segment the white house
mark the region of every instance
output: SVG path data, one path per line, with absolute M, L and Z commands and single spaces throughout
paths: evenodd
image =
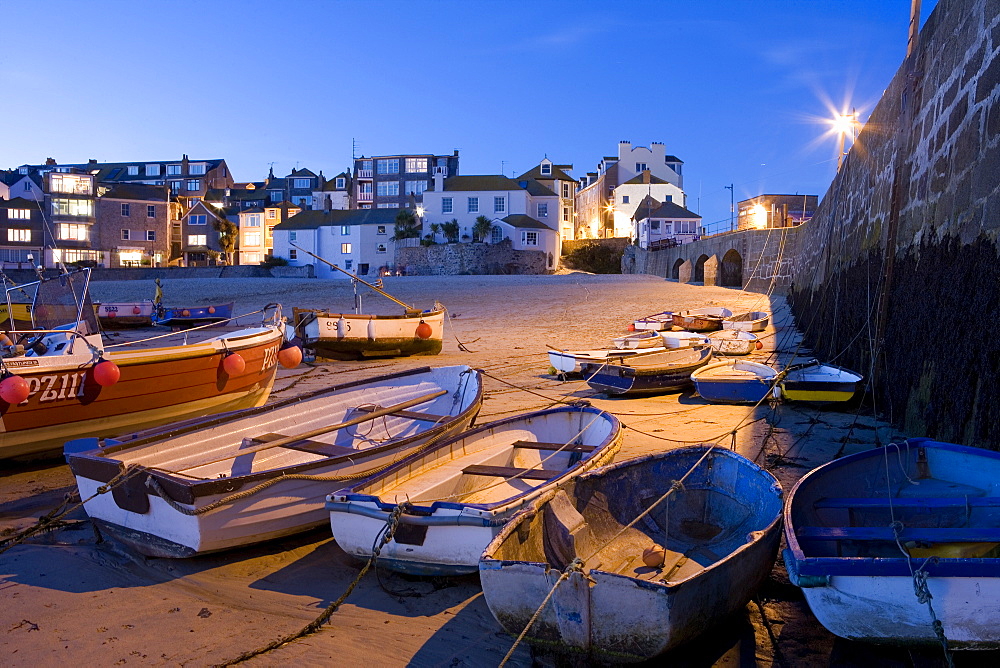
M 442 242 L 444 236 L 432 233 L 432 225 L 458 221 L 460 241 L 471 241 L 476 218 L 483 215 L 493 222 L 492 232 L 484 241 L 493 244 L 509 237 L 515 250 L 539 250 L 550 254 L 552 261 L 549 267 L 554 268 L 560 255 L 561 243 L 559 235 L 560 215 L 560 197 L 550 189 L 534 179 L 515 180 L 499 175 L 453 176 L 445 179 L 441 173 L 435 173 L 433 187 L 423 193 L 423 233 Z
M 550 190 L 559 197 L 555 211 L 548 213 L 557 216 L 559 233 L 561 240 L 571 240 L 575 238 L 576 213 L 575 208 L 575 195 L 579 182 L 568 174 L 573 169 L 573 165 L 557 165 L 546 157 L 537 166 L 517 177 L 516 181 L 532 180 L 536 181 Z
M 320 189 L 313 192 L 312 209 L 324 209 L 345 210 L 350 208 L 351 182 L 351 174 L 345 171 L 321 183 Z
M 653 175 L 647 170 L 616 187 L 613 193 L 614 236 L 623 237 L 638 238 L 634 225 L 635 215 L 640 203 L 649 196 L 659 202 L 673 203 L 683 207 L 685 203 L 685 193 L 673 183 L 668 182 Z
M 339 278 L 345 275 L 292 246 L 314 253 L 325 260 L 359 276 L 377 275 L 382 268 L 395 269 L 395 243 L 390 240 L 394 233 L 395 219 L 401 209 L 365 209 L 361 210 L 305 210 L 273 228 L 273 256 L 287 259 L 291 266 L 314 265 L 316 276 L 320 278 Z
M 700 239 L 702 217 L 673 202 L 660 202 L 647 195 L 639 202 L 634 215 L 637 244 L 644 249 L 657 249 L 690 243 Z

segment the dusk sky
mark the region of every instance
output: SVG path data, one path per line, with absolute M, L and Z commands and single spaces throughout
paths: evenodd
M 272 162 L 278 177 L 300 166 L 330 176 L 351 167 L 353 141 L 359 155 L 460 152 L 461 174 L 520 174 L 544 158 L 574 165 L 574 177 L 593 170 L 603 155 L 616 155 L 619 139 L 643 146 L 658 140 L 683 161 L 688 208 L 700 213 L 711 232 L 730 216 L 730 183 L 738 201 L 764 192 L 824 194 L 836 168 L 836 141 L 822 122 L 840 108 L 856 106 L 864 121 L 905 56 L 910 0 L 655 2 L 300 1 L 16 2 L 0 2 L 0 114 L 6 129 L 0 148 L 0 169 L 44 162 L 122 161 L 225 158 L 238 181 L 263 180 Z M 924 19 L 936 3 L 924 0 Z

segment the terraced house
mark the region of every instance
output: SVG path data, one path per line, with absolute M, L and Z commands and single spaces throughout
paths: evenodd
M 457 175 L 459 170 L 459 154 L 457 150 L 451 155 L 441 155 L 421 154 L 380 156 L 356 158 L 354 162 L 355 208 L 363 209 L 368 208 L 415 208 L 423 202 L 423 194 L 431 185 L 431 179 L 438 173 L 446 178 Z

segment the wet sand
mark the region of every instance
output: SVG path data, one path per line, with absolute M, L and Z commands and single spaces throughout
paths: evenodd
M 654 277 L 571 274 L 539 277 L 397 277 L 384 279 L 387 292 L 422 309 L 438 300 L 450 309 L 444 349 L 440 356 L 306 364 L 295 370 L 280 370 L 273 399 L 329 384 L 422 365 L 467 364 L 485 370 L 486 399 L 478 422 L 549 406 L 558 399 L 583 398 L 617 415 L 628 428 L 618 461 L 692 442 L 718 441 L 732 445 L 735 426 L 737 450 L 772 470 L 787 490 L 805 471 L 838 455 L 872 447 L 876 428 L 883 442 L 898 434 L 853 405 L 844 412 L 791 404 L 756 409 L 706 404 L 691 391 L 638 399 L 606 399 L 579 380 L 562 380 L 548 374 L 547 348 L 601 348 L 637 317 L 667 309 L 678 310 L 709 305 L 774 312 L 763 349 L 752 357 L 763 362 L 796 350 L 800 340 L 783 299 L 729 289 L 678 284 Z M 259 546 L 186 560 L 144 558 L 96 535 L 81 509 L 67 519 L 79 521 L 0 554 L 0 663 L 9 666 L 37 666 L 68 662 L 102 665 L 208 665 L 221 663 L 303 627 L 346 590 L 361 566 L 338 549 L 327 528 Z M 496 666 L 514 643 L 488 612 L 476 577 L 417 579 L 381 572 L 368 574 L 320 632 L 248 661 L 248 665 L 295 665 Z M 835 639 L 815 622 L 797 589 L 789 584 L 779 561 L 757 605 L 667 658 L 676 666 L 732 665 L 872 665 L 901 655 Z M 247 313 L 277 301 L 289 316 L 293 306 L 351 310 L 353 299 L 348 281 L 257 279 L 229 283 L 217 280 L 164 280 L 165 303 L 180 306 L 236 301 L 236 313 Z M 67 466 L 54 462 L 31 466 L 0 465 L 0 531 L 28 527 L 76 488 Z M 95 300 L 118 301 L 152 297 L 152 281 L 93 283 Z M 398 313 L 398 307 L 364 289 L 367 310 Z M 528 645 L 521 645 L 509 665 L 529 666 L 534 661 Z

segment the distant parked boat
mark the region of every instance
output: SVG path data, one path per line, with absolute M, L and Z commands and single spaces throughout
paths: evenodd
M 614 338 L 613 343 L 614 347 L 620 349 L 643 349 L 663 346 L 663 342 L 658 332 L 650 330 L 645 330 L 632 333 Z
M 527 629 L 525 641 L 547 650 L 565 653 L 573 665 L 615 664 L 647 660 L 697 637 L 725 618 L 742 609 L 770 575 L 780 542 L 782 491 L 775 477 L 748 459 L 724 448 L 696 446 L 645 456 L 586 473 L 544 496 L 512 519 L 487 547 L 479 564 L 485 603 L 506 632 L 516 637 Z M 583 562 L 560 583 L 559 578 L 576 558 Z
M 642 352 L 651 352 L 658 349 L 601 349 L 568 351 L 549 347 L 548 354 L 550 364 L 557 373 L 568 374 L 581 372 L 581 364 L 585 362 L 592 362 L 601 364 L 610 359 L 629 357 Z
M 767 365 L 744 360 L 726 360 L 706 365 L 694 371 L 691 376 L 699 395 L 708 401 L 726 403 L 748 403 L 755 404 L 764 400 L 769 393 L 778 393 L 774 381 L 779 372 Z
M 716 353 L 726 355 L 746 355 L 764 346 L 755 335 L 747 331 L 739 330 L 719 330 L 708 335 L 710 344 Z
M 697 345 L 692 347 L 656 352 L 641 353 L 630 358 L 610 359 L 605 363 L 581 363 L 581 371 L 591 388 L 610 395 L 651 394 L 667 392 L 681 389 L 691 383 L 690 376 L 695 369 L 708 363 L 712 357 L 711 346 Z
M 704 308 L 674 313 L 672 317 L 673 324 L 684 329 L 697 332 L 718 330 L 723 328 L 723 319 L 732 316 L 732 311 L 722 307 L 706 307 Z
M 213 323 L 222 323 L 232 319 L 234 302 L 204 306 L 178 307 L 158 307 L 152 318 L 152 323 L 156 325 L 182 329 Z
M 824 403 L 849 401 L 856 393 L 864 377 L 852 371 L 835 366 L 821 363 L 814 359 L 802 364 L 795 364 L 786 369 L 786 374 L 781 383 L 782 396 L 790 400 Z
M 787 548 L 783 554 L 791 582 L 801 588 L 810 608 L 822 625 L 839 637 L 868 642 L 937 646 L 941 643 L 933 624 L 932 609 L 950 649 L 997 649 L 1000 645 L 1000 510 L 1000 452 L 918 438 L 867 450 L 832 461 L 805 475 L 792 489 L 785 512 Z
M 730 330 L 738 330 L 752 332 L 765 331 L 769 321 L 769 316 L 767 312 L 754 311 L 731 316 L 724 318 L 722 323 L 723 329 Z
M 669 330 L 673 325 L 672 317 L 673 313 L 670 311 L 666 311 L 640 318 L 633 322 L 634 329 L 640 331 L 646 330 L 657 331 Z
M 476 572 L 482 551 L 512 515 L 545 492 L 568 483 L 577 474 L 610 462 L 621 445 L 620 423 L 613 415 L 592 407 L 563 407 L 520 415 L 485 424 L 445 442 L 441 442 L 349 488 L 332 493 L 327 500 L 333 534 L 338 546 L 349 554 L 364 559 L 370 558 L 373 544 L 384 529 L 390 513 L 400 501 L 409 501 L 393 540 L 382 547 L 377 565 L 407 573 L 422 575 L 450 575 Z
M 110 329 L 125 327 L 151 326 L 153 318 L 156 313 L 156 306 L 152 300 L 144 300 L 133 302 L 111 303 L 101 303 L 96 305 L 98 319 L 103 328 Z

